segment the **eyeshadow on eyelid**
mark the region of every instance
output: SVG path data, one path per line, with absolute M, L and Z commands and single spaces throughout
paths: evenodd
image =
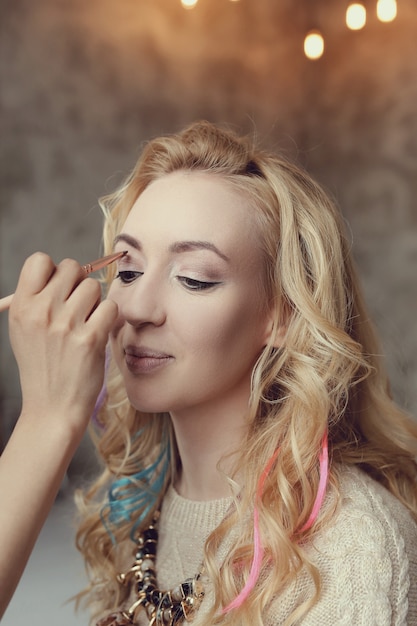
M 192 266 L 190 265 L 178 266 L 178 273 L 186 273 L 195 274 L 200 276 L 204 276 L 205 278 L 214 280 L 218 280 L 225 276 L 226 272 L 220 271 L 216 268 L 205 265 L 198 266 L 197 264 Z

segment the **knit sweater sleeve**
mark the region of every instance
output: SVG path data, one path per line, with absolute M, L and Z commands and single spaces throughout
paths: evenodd
M 415 607 L 409 607 L 408 595 L 411 575 L 408 553 L 408 544 L 417 540 L 416 526 L 402 505 L 379 485 L 357 470 L 348 470 L 343 482 L 341 506 L 332 526 L 320 534 L 308 549 L 309 556 L 320 572 L 322 589 L 319 600 L 298 623 L 304 626 L 352 626 L 399 626 L 416 623 Z M 297 580 L 270 608 L 267 621 L 268 626 L 277 626 L 285 621 L 285 617 L 313 595 L 313 584 L 306 574 L 302 573 Z

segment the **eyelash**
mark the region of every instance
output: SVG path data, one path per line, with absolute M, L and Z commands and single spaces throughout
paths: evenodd
M 187 289 L 191 291 L 199 291 L 208 290 L 214 287 L 220 283 L 218 282 L 200 281 L 200 280 L 189 278 L 190 277 L 179 276 L 178 279 L 182 284 L 184 284 Z
M 203 291 L 208 290 L 214 287 L 220 283 L 217 282 L 202 281 L 188 277 L 182 276 L 177 276 L 179 282 L 183 284 L 188 290 L 193 291 Z M 138 278 L 143 275 L 143 272 L 136 271 L 130 270 L 124 270 L 117 273 L 116 279 L 118 279 L 124 284 L 129 284 L 133 282 Z
M 130 284 L 144 273 L 136 271 L 130 270 L 124 270 L 122 271 L 118 271 L 120 272 L 116 275 L 116 279 L 118 279 L 124 284 Z

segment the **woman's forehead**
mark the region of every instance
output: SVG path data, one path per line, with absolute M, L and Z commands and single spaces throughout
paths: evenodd
M 226 245 L 226 249 L 243 246 L 259 247 L 259 234 L 252 204 L 247 194 L 239 191 L 236 187 L 220 176 L 207 173 L 184 172 L 180 171 L 166 175 L 152 182 L 136 200 L 121 230 L 142 239 L 148 235 L 174 241 L 201 241 L 210 242 L 220 249 Z

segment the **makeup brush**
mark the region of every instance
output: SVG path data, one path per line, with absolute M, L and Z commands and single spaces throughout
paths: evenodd
M 128 251 L 121 251 L 123 252 L 114 253 L 98 259 L 87 264 L 82 266 L 83 269 L 87 275 L 93 272 L 99 271 L 104 268 L 108 265 L 126 255 Z M 14 293 L 0 299 L 0 312 L 7 310 L 10 306 Z

